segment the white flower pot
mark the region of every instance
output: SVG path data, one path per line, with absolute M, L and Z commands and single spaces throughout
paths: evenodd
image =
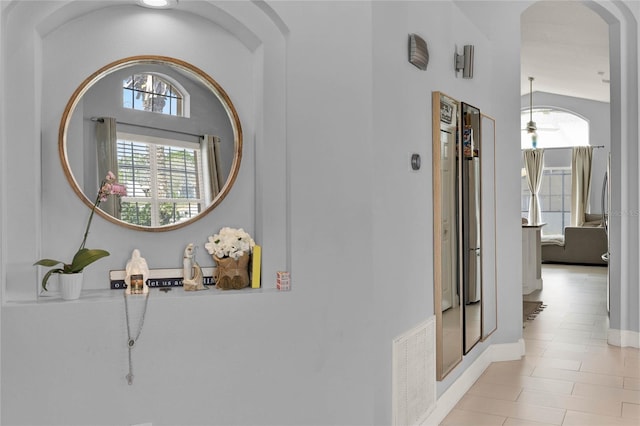
M 79 299 L 82 288 L 83 282 L 83 271 L 78 273 L 70 274 L 58 274 L 60 292 L 63 300 L 75 300 Z

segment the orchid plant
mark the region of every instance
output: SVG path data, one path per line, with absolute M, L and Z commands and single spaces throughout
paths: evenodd
M 101 249 L 88 249 L 85 247 L 91 224 L 96 208 L 110 196 L 126 196 L 127 191 L 125 186 L 118 183 L 115 176 L 110 170 L 101 184 L 87 223 L 82 242 L 78 250 L 73 257 L 72 262 L 68 264 L 61 261 L 50 259 L 42 259 L 33 264 L 52 268 L 62 263 L 62 267 L 51 269 L 44 276 L 42 282 L 42 287 L 46 292 L 48 280 L 53 273 L 68 274 L 78 273 L 83 271 L 85 267 L 104 257 L 109 256 L 109 252 Z
M 218 234 L 208 237 L 208 243 L 205 244 L 205 247 L 210 254 L 218 258 L 230 257 L 237 260 L 245 254 L 243 253 L 250 253 L 255 244 L 255 243 L 249 234 L 242 229 L 236 229 L 228 227 L 223 227 Z

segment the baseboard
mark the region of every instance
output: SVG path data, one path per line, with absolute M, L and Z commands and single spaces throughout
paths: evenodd
M 492 351 L 491 356 L 491 362 L 518 360 L 525 355 L 525 341 L 521 337 L 517 342 L 513 343 L 503 344 L 495 344 L 490 346 L 488 349 Z
M 615 346 L 623 347 L 627 347 L 640 348 L 640 333 L 638 332 L 626 330 L 609 329 L 607 339 L 608 343 Z
M 492 362 L 515 360 L 521 359 L 525 352 L 525 347 L 524 340 L 520 338 L 519 342 L 506 344 L 495 344 L 488 347 L 436 401 L 436 405 L 434 409 L 421 425 L 424 426 L 438 426 L 464 395 Z

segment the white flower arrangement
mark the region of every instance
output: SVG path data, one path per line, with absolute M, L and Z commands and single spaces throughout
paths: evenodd
M 205 247 L 210 254 L 219 258 L 229 257 L 238 260 L 246 252 L 251 252 L 255 244 L 255 243 L 251 236 L 241 228 L 237 229 L 227 227 L 223 227 L 219 232 L 220 233 L 208 237 L 208 243 L 205 244 Z

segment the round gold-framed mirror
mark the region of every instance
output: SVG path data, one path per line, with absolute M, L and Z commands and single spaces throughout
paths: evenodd
M 200 219 L 221 203 L 232 188 L 238 173 L 242 156 L 242 129 L 237 111 L 224 89 L 209 75 L 191 64 L 175 58 L 153 55 L 144 55 L 124 58 L 107 64 L 86 78 L 74 92 L 66 105 L 59 127 L 58 150 L 64 173 L 72 188 L 84 203 L 92 209 L 100 184 L 109 171 L 128 189 L 125 197 L 110 197 L 96 209 L 99 215 L 112 222 L 131 229 L 156 232 L 174 230 Z

